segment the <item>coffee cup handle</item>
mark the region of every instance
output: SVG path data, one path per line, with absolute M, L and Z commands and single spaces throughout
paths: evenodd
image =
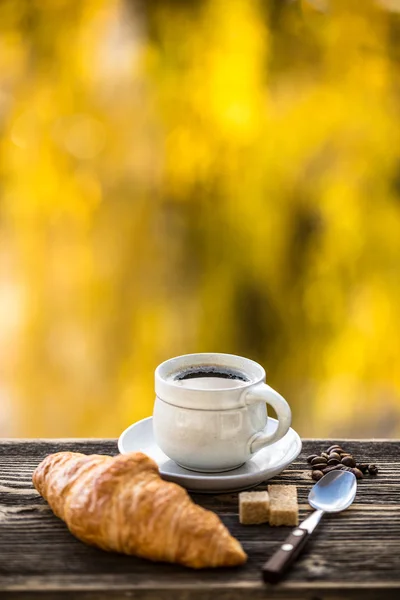
M 270 405 L 276 412 L 278 420 L 278 428 L 272 433 L 267 433 L 267 427 L 253 435 L 249 441 L 249 450 L 253 454 L 262 448 L 271 444 L 279 440 L 285 436 L 291 425 L 291 412 L 288 402 L 277 392 L 265 383 L 259 383 L 246 393 L 245 401 L 247 405 L 258 403 L 263 401 Z

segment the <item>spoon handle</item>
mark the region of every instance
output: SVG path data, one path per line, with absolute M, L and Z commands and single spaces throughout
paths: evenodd
M 318 510 L 313 513 L 297 527 L 294 529 L 281 545 L 280 547 L 264 565 L 262 571 L 264 581 L 268 583 L 277 583 L 282 577 L 289 567 L 296 559 L 306 544 L 311 534 L 318 524 L 324 512 Z

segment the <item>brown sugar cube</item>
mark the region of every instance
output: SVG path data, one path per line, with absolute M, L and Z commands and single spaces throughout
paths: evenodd
M 269 514 L 269 496 L 267 491 L 258 491 L 254 492 L 241 492 L 239 495 L 239 520 L 241 524 L 259 524 L 268 522 Z
M 298 526 L 298 513 L 297 490 L 296 486 L 286 485 L 269 485 L 268 489 L 270 500 L 270 505 L 269 524 L 272 526 L 278 526 L 282 525 L 291 526 Z

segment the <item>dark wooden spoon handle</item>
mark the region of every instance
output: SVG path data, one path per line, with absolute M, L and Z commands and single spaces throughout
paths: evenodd
M 310 536 L 307 530 L 299 527 L 293 530 L 280 547 L 264 565 L 262 568 L 263 580 L 268 583 L 277 583 L 282 577 L 289 567 L 296 559 L 305 545 Z

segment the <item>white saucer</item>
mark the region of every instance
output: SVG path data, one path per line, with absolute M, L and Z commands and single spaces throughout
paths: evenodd
M 130 426 L 122 433 L 118 441 L 118 448 L 121 454 L 136 451 L 141 451 L 155 460 L 159 467 L 160 473 L 164 479 L 177 483 L 191 491 L 209 493 L 237 491 L 252 487 L 277 475 L 296 459 L 302 448 L 301 440 L 297 433 L 291 428 L 282 439 L 256 453 L 251 459 L 242 466 L 228 472 L 212 473 L 203 473 L 186 470 L 167 457 L 157 445 L 153 437 L 152 416 Z M 277 420 L 269 417 L 268 422 L 268 432 L 274 431 L 277 426 Z

